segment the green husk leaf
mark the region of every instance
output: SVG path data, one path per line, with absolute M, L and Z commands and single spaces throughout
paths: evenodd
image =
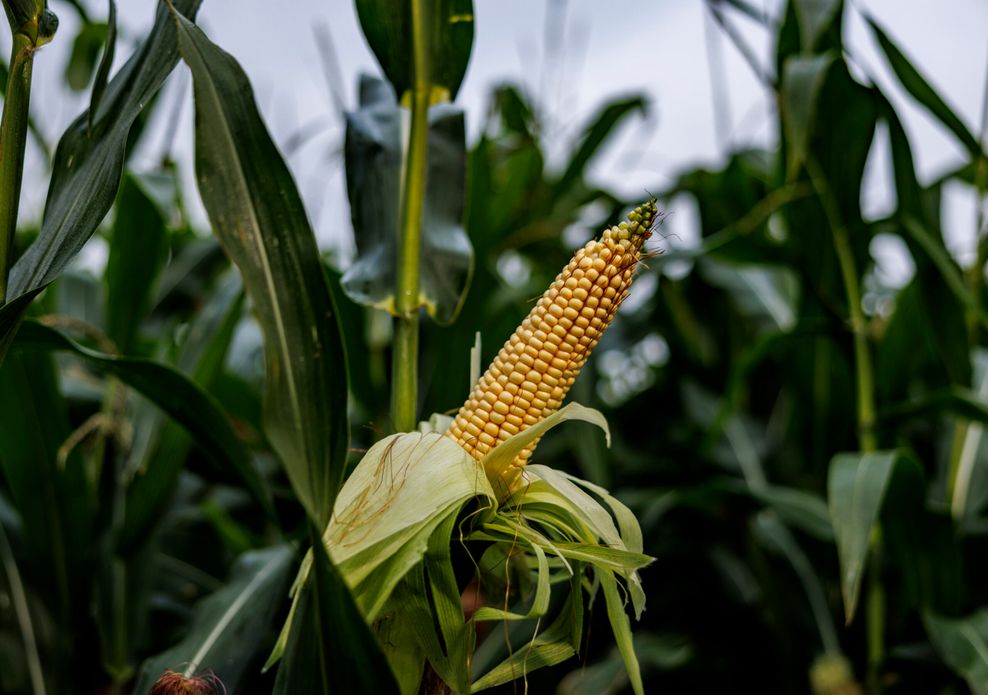
M 630 679 L 632 688 L 636 695 L 644 695 L 644 690 L 641 678 L 640 667 L 635 653 L 629 618 L 625 611 L 624 603 L 620 597 L 615 578 L 610 572 L 600 571 L 597 575 L 604 594 L 609 621 L 613 631 L 619 651 L 624 661 L 626 670 Z
M 495 448 L 482 459 L 481 463 L 494 490 L 502 497 L 507 495 L 516 473 L 510 473 L 512 464 L 519 452 L 532 442 L 538 439 L 555 426 L 567 420 L 579 420 L 597 425 L 604 431 L 608 447 L 610 443 L 610 433 L 606 419 L 599 411 L 574 403 L 570 403 L 539 422 L 513 436 Z

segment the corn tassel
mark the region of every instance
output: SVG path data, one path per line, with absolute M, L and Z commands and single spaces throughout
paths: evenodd
M 658 217 L 654 199 L 631 211 L 627 221 L 605 230 L 600 239 L 590 241 L 578 251 L 505 344 L 475 386 L 446 433 L 479 462 L 496 446 L 556 411 L 627 294 L 640 260 L 643 243 L 650 235 Z M 523 450 L 512 463 L 509 485 L 515 480 L 537 444 L 537 440 Z

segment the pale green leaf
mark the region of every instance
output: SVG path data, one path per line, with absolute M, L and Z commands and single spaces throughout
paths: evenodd
M 599 571 L 597 575 L 604 594 L 609 621 L 612 628 L 619 651 L 623 659 L 635 695 L 645 695 L 641 677 L 639 664 L 635 653 L 629 618 L 625 612 L 624 603 L 620 597 L 615 578 L 611 573 L 604 571 Z
M 508 493 L 511 482 L 507 477 L 513 462 L 519 453 L 527 446 L 538 439 L 555 426 L 567 420 L 579 420 L 597 425 L 604 431 L 608 447 L 610 443 L 610 434 L 606 419 L 599 411 L 574 403 L 570 403 L 533 425 L 513 436 L 490 451 L 481 461 L 483 468 L 499 496 L 503 497 Z

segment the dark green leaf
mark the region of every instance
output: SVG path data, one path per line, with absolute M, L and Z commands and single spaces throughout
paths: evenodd
M 974 159 L 984 155 L 979 142 L 964 123 L 946 103 L 938 92 L 914 66 L 905 55 L 871 17 L 865 17 L 889 63 L 905 90 L 958 138 Z
M 916 294 L 911 303 L 919 305 L 928 327 L 923 338 L 933 343 L 933 349 L 951 382 L 965 386 L 970 383 L 970 366 L 965 308 L 975 306 L 960 276 L 960 272 L 947 250 L 940 224 L 940 209 L 939 190 L 924 190 L 918 182 L 910 144 L 901 121 L 889 102 L 879 92 L 874 96 L 880 113 L 887 123 L 898 206 L 894 220 L 904 229 L 900 234 L 908 246 L 916 266 Z M 983 322 L 984 312 L 980 309 L 975 312 L 976 318 Z M 904 321 L 915 324 L 916 316 L 906 315 Z
M 412 87 L 416 80 L 416 69 L 424 70 L 421 81 L 446 90 L 450 100 L 455 97 L 464 76 L 470 56 L 474 31 L 473 0 L 424 0 L 414 3 L 406 2 L 396 5 L 389 0 L 355 0 L 356 8 L 361 27 L 385 74 L 400 98 Z M 413 20 L 413 5 L 421 12 L 420 24 L 422 29 L 420 39 L 424 48 L 425 65 L 416 65 L 414 49 Z
M 894 476 L 898 475 L 918 478 L 922 487 L 922 474 L 915 462 L 893 451 L 863 454 L 857 453 L 838 454 L 831 462 L 828 479 L 828 500 L 841 570 L 841 585 L 846 618 L 849 623 L 854 615 L 873 531 Z
M 126 547 L 140 542 L 159 519 L 174 488 L 193 442 L 178 424 L 166 419 L 159 410 L 142 407 L 147 401 L 141 403 L 134 415 L 135 428 L 142 435 L 137 440 L 143 444 L 130 452 L 129 468 L 140 471 L 128 488 L 125 518 L 121 533 L 120 545 Z M 214 394 L 214 384 L 220 372 L 243 308 L 243 292 L 238 278 L 232 276 L 215 291 L 207 304 L 192 323 L 177 356 L 176 367 L 203 388 Z
M 145 106 L 151 101 L 178 60 L 175 27 L 164 4 L 160 4 L 150 36 L 108 85 L 91 129 L 88 114 L 82 114 L 69 126 L 57 147 L 41 230 L 37 239 L 17 261 L 11 271 L 7 304 L 0 308 L 0 359 L 28 302 L 21 298 L 38 292 L 58 275 L 92 235 L 113 203 L 119 184 L 131 128 Z M 189 16 L 194 16 L 202 0 L 175 0 L 176 9 Z
M 91 79 L 101 50 L 105 44 L 108 36 L 108 25 L 101 23 L 90 22 L 83 24 L 75 38 L 65 71 L 64 79 L 70 88 L 78 92 L 83 90 L 88 86 Z
M 581 180 L 590 161 L 599 152 L 602 145 L 609 140 L 615 130 L 629 116 L 636 112 L 645 113 L 647 105 L 646 99 L 642 96 L 636 96 L 607 103 L 583 134 L 579 147 L 571 158 L 555 186 L 557 195 L 562 195 L 569 191 L 575 183 Z
M 403 155 L 402 128 L 402 111 L 389 95 L 376 90 L 377 100 L 363 104 L 361 109 L 347 115 L 346 158 L 347 187 L 358 250 L 358 259 L 343 275 L 342 286 L 353 301 L 394 312 L 400 197 Z M 472 248 L 463 228 L 466 176 L 466 153 L 464 116 L 462 111 L 450 105 L 437 105 L 429 110 L 429 145 L 420 262 L 420 302 L 439 323 L 449 323 L 455 318 L 467 286 L 473 262 Z
M 46 598 L 47 606 L 62 629 L 72 629 L 75 616 L 86 611 L 81 604 L 87 603 L 93 548 L 92 528 L 91 487 L 85 476 L 82 461 L 73 455 L 60 462 L 60 448 L 72 432 L 66 406 L 59 391 L 57 374 L 51 356 L 34 351 L 21 354 L 15 352 L 0 368 L 0 471 L 11 501 L 18 510 L 31 564 L 37 568 L 35 586 Z
M 144 395 L 186 428 L 216 463 L 233 476 L 242 481 L 265 511 L 271 512 L 271 503 L 267 487 L 251 464 L 249 454 L 213 398 L 180 373 L 165 365 L 143 359 L 114 357 L 80 346 L 57 331 L 29 320 L 20 328 L 14 346 L 26 350 L 67 350 L 115 376 Z
M 242 555 L 234 568 L 228 584 L 195 607 L 195 619 L 186 637 L 172 648 L 145 661 L 133 693 L 146 693 L 165 670 L 174 670 L 188 677 L 213 672 L 230 693 L 240 692 L 240 683 L 263 647 L 273 615 L 284 599 L 287 581 L 294 554 L 290 546 L 280 545 Z
M 107 87 L 110 70 L 114 59 L 117 34 L 116 11 L 116 0 L 108 0 L 109 7 L 106 33 L 103 52 L 95 76 L 91 94 L 89 110 L 89 131 L 92 132 L 94 116 L 98 112 L 100 103 Z
M 247 77 L 233 58 L 216 46 L 192 23 L 176 14 L 181 52 L 193 73 L 196 114 L 196 173 L 200 192 L 215 233 L 232 261 L 238 266 L 265 336 L 266 377 L 265 396 L 265 432 L 284 466 L 295 491 L 312 519 L 322 527 L 327 523 L 343 477 L 348 443 L 346 363 L 337 313 L 325 279 L 316 242 L 291 175 L 260 118 Z
M 398 688 L 389 666 L 342 578 L 326 553 L 320 533 L 310 525 L 310 534 L 313 544 L 313 572 L 303 586 L 283 657 L 279 663 L 274 695 L 348 693 L 398 694 Z
M 153 196 L 146 191 L 149 186 L 174 186 L 170 178 L 125 175 L 116 206 L 116 214 L 110 244 L 110 252 L 104 277 L 107 287 L 106 332 L 121 354 L 133 353 L 141 322 L 145 319 L 150 307 L 152 289 L 165 263 L 168 251 L 166 226 L 163 212 L 159 209 Z
M 928 612 L 924 615 L 924 623 L 933 642 L 949 666 L 966 679 L 974 695 L 988 695 L 988 610 L 984 608 L 971 615 L 960 619 L 947 618 Z
M 815 538 L 829 542 L 833 542 L 834 534 L 826 502 L 816 495 L 798 489 L 779 486 L 755 486 L 749 491 L 752 496 L 762 501 L 778 513 L 779 517 L 788 524 L 805 532 Z

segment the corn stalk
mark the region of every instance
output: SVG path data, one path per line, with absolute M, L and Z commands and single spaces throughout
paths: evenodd
M 8 78 L 0 130 L 0 305 L 6 301 L 8 273 L 12 262 L 14 236 L 16 228 L 27 132 L 29 128 L 29 108 L 34 54 L 38 47 L 51 40 L 57 26 L 57 18 L 47 8 L 44 0 L 32 3 L 21 0 L 4 0 L 4 7 L 11 27 L 12 44 Z

